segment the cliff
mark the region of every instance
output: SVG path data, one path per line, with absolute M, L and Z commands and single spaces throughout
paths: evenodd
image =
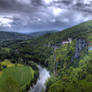
M 76 42 L 76 48 L 74 58 L 78 58 L 80 56 L 80 52 L 84 49 L 88 49 L 88 44 L 86 40 L 79 38 L 81 39 L 77 39 Z

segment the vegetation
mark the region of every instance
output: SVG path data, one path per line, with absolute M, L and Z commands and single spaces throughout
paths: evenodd
M 14 32 L 8 32 L 0 31 L 0 42 L 4 41 L 13 40 L 26 40 L 31 38 L 32 37 L 27 35 Z
M 14 65 L 10 64 L 13 66 L 10 67 L 9 65 L 9 67 L 4 69 L 0 72 L 2 72 L 0 75 L 0 92 L 21 92 L 27 89 L 27 87 L 31 86 L 30 85 L 30 82 L 31 84 L 34 79 L 34 72 L 32 68 L 27 66 L 21 65 Z
M 25 85 L 31 83 L 28 81 L 33 79 L 32 74 L 33 76 L 32 72 L 30 73 L 25 71 L 31 70 L 28 68 L 30 67 L 22 66 L 16 66 L 10 67 L 6 65 L 5 65 L 6 59 L 10 60 L 12 63 L 16 65 L 18 64 L 30 65 L 36 72 L 37 68 L 35 67 L 35 63 L 41 64 L 49 69 L 51 73 L 51 77 L 47 82 L 47 92 L 91 92 L 92 90 L 92 65 L 91 67 L 92 61 L 92 51 L 88 51 L 88 48 L 83 48 L 80 52 L 80 56 L 77 58 L 72 59 L 75 53 L 76 47 L 76 40 L 81 38 L 85 40 L 88 44 L 89 41 L 92 41 L 92 21 L 88 21 L 88 22 L 83 23 L 73 27 L 65 30 L 61 32 L 53 33 L 47 33 L 46 35 L 35 38 L 28 40 L 18 40 L 4 41 L 4 42 L 0 44 L 0 61 L 5 61 L 0 63 L 0 70 L 4 72 L 2 73 L 0 73 L 2 77 L 1 78 L 3 85 L 1 89 L 0 90 L 1 91 L 3 92 L 3 88 L 6 85 L 9 85 L 6 83 L 12 84 L 11 87 L 9 87 L 7 86 L 4 90 L 5 92 L 7 89 L 7 87 L 10 88 L 16 88 L 16 89 L 15 92 L 19 92 L 16 90 L 25 89 Z M 62 45 L 62 41 L 68 40 L 68 38 L 72 38 L 72 42 L 64 45 Z M 21 74 L 23 75 L 29 75 L 25 73 L 29 73 L 31 77 L 28 76 L 22 78 L 26 78 L 21 83 Z M 5 76 L 9 74 L 11 75 L 6 78 Z M 8 64 L 10 63 L 7 60 Z M 85 50 L 87 51 L 89 52 L 85 52 Z M 6 66 L 7 67 L 2 67 L 5 66 Z M 13 90 L 11 89 L 10 89 L 8 90 Z M 14 73 L 15 71 L 15 75 Z M 0 82 L 1 84 L 1 80 Z
M 81 54 L 80 58 L 76 60 L 75 58 L 74 62 L 71 62 L 71 60 L 69 60 L 69 57 L 72 55 L 70 54 L 67 55 L 66 53 L 66 57 L 63 57 L 64 55 L 65 54 L 61 54 L 61 56 L 57 54 L 57 57 L 59 57 L 59 64 L 57 69 L 57 73 L 54 77 L 54 79 L 52 74 L 51 80 L 50 78 L 47 83 L 48 92 L 90 92 L 92 91 L 91 87 L 92 89 L 92 65 L 91 67 L 92 63 L 92 51 L 89 51 L 88 54 L 86 54 L 82 52 Z M 65 49 L 59 49 L 58 52 L 61 52 Z M 83 54 L 85 54 L 85 56 L 82 55 Z M 67 61 L 68 60 L 70 61 Z
M 13 40 L 11 41 L 16 40 L 23 40 L 21 41 L 31 39 L 34 37 L 36 38 L 37 37 L 44 35 L 48 33 L 53 33 L 53 31 L 47 31 L 41 32 L 37 32 L 26 34 L 19 33 L 15 32 L 9 32 L 1 31 L 0 29 L 0 42 L 7 41 L 9 41 Z M 54 30 L 54 32 L 55 32 L 55 31 Z

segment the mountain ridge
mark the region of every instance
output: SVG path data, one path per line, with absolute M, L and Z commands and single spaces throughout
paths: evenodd
M 49 31 L 39 32 L 35 32 L 27 34 L 24 33 L 12 32 L 0 31 L 0 41 L 13 40 L 26 40 L 31 39 L 35 37 L 43 36 L 43 35 L 55 32 L 57 31 Z

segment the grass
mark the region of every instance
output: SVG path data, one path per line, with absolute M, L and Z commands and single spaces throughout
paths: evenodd
M 2 62 L 0 62 L 1 65 L 3 66 L 3 65 L 7 67 L 12 67 L 16 65 L 14 64 L 12 64 L 9 60 L 5 60 Z
M 25 90 L 26 87 L 29 86 L 31 81 L 33 80 L 34 76 L 34 72 L 31 67 L 26 66 L 22 65 L 19 66 L 15 66 L 9 67 L 5 69 L 4 68 L 0 76 L 0 92 L 20 92 L 24 90 Z

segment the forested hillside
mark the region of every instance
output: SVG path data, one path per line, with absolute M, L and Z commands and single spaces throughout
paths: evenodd
M 30 36 L 23 34 L 12 32 L 6 32 L 0 31 L 0 41 L 4 41 L 8 40 L 6 41 L 11 40 L 26 40 L 32 38 Z
M 65 30 L 61 32 L 54 33 L 50 34 L 52 33 L 49 33 L 43 36 L 41 36 L 37 38 L 31 40 L 23 41 L 18 41 L 20 40 L 14 41 L 6 41 L 1 44 L 2 45 L 1 47 L 5 48 L 9 48 L 11 52 L 15 52 L 17 48 L 18 50 L 21 56 L 22 53 L 23 59 L 26 55 L 24 54 L 27 54 L 27 58 L 34 60 L 35 60 L 41 63 L 44 63 L 49 64 L 46 62 L 48 62 L 47 60 L 49 56 L 53 54 L 53 46 L 57 46 L 58 47 L 62 45 L 62 41 L 68 40 L 68 38 L 71 38 L 73 41 L 79 38 L 85 39 L 86 41 L 90 41 L 92 37 L 91 35 L 92 33 L 92 21 L 87 21 L 89 22 L 83 23 L 81 24 Z
M 14 40 L 28 40 L 34 38 L 38 38 L 36 37 L 42 36 L 48 33 L 53 33 L 53 31 L 49 31 L 39 32 L 35 32 L 26 34 L 14 32 L 8 32 L 0 31 L 0 41 L 7 41 L 11 40 L 9 41 Z M 54 30 L 54 32 L 55 32 L 55 31 Z
M 44 66 L 51 72 L 51 77 L 48 81 L 46 85 L 47 85 L 47 92 L 91 92 L 92 90 L 92 57 L 92 51 L 90 50 L 91 46 L 92 36 L 92 21 L 88 21 L 88 22 L 83 23 L 73 27 L 60 32 L 54 33 L 49 33 L 43 36 L 38 37 L 33 39 L 22 41 L 24 40 L 8 41 L 4 41 L 0 46 L 0 60 L 3 61 L 6 59 L 10 60 L 13 63 L 17 63 L 29 65 L 30 63 L 32 66 L 32 62 L 35 62 Z M 71 41 L 68 40 L 71 39 Z

